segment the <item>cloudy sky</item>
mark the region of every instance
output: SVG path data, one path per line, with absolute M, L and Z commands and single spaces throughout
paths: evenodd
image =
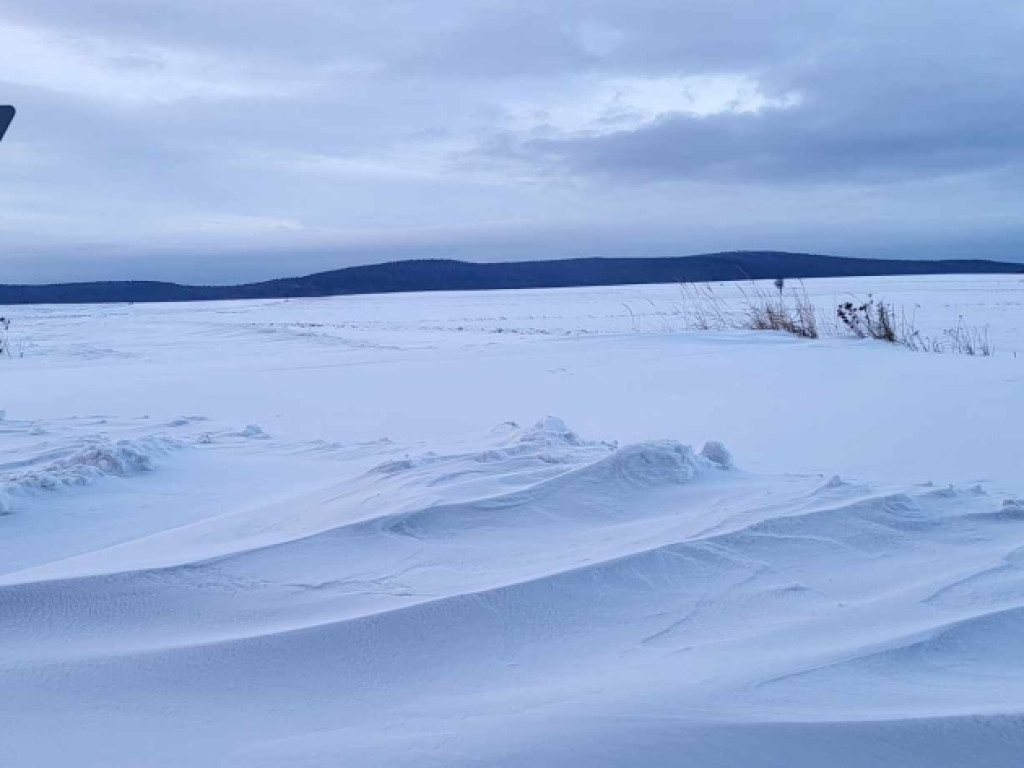
M 404 257 L 445 256 L 482 260 L 601 255 L 678 255 L 715 250 L 766 248 L 877 256 L 1024 258 L 1024 2 L 1009 0 L 336 0 L 5 0 L 0 7 L 0 103 L 16 104 L 18 116 L 0 147 L 0 283 L 119 277 L 231 282 Z

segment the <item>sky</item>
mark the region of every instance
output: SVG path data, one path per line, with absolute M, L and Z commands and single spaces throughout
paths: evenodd
M 449 257 L 481 261 L 584 256 L 664 256 L 737 249 L 779 249 L 855 256 L 1024 259 L 1024 3 L 1014 0 L 447 0 L 291 0 L 287 3 L 221 0 L 5 0 L 0 7 L 0 103 L 14 104 L 19 112 L 0 148 L 0 283 L 139 278 L 225 284 L 403 258 Z

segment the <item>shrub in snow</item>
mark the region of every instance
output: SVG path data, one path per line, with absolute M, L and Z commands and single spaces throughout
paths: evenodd
M 915 326 L 914 320 L 901 310 L 898 314 L 893 306 L 883 301 L 876 301 L 869 295 L 866 302 L 847 301 L 837 307 L 836 315 L 841 324 L 851 333 L 859 338 L 870 338 L 904 346 L 916 351 L 949 352 L 974 356 L 992 356 L 994 348 L 989 339 L 987 327 L 975 328 L 966 326 L 961 315 L 955 327 L 943 331 L 942 337 L 934 338 L 922 335 Z
M 680 288 L 684 304 L 675 314 L 682 316 L 686 328 L 697 330 L 765 330 L 782 331 L 805 338 L 816 338 L 820 336 L 817 310 L 801 284 L 799 289 L 786 292 L 784 279 L 774 280 L 775 294 L 763 283 L 752 281 L 748 288 L 740 287 L 743 299 L 740 309 L 736 309 L 717 295 L 713 284 L 681 283 Z M 867 301 L 855 300 L 847 301 L 837 306 L 835 312 L 836 323 L 825 324 L 825 332 L 831 335 L 845 332 L 860 338 L 870 338 L 904 346 L 915 351 L 950 352 L 975 356 L 990 356 L 995 353 L 986 327 L 969 327 L 960 316 L 955 326 L 936 337 L 925 336 L 917 330 L 913 317 L 888 302 L 875 300 L 869 293 Z M 639 329 L 638 318 L 627 305 L 635 331 Z
M 902 314 L 898 333 L 893 306 L 884 302 L 876 302 L 869 294 L 868 301 L 858 304 L 848 301 L 840 305 L 836 311 L 837 318 L 848 330 L 859 338 L 870 338 L 891 343 L 904 343 L 917 334 L 912 324 L 906 320 L 906 316 Z

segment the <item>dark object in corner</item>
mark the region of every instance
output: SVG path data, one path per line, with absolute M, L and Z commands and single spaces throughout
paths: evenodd
M 0 105 L 0 140 L 1 142 L 7 130 L 14 118 L 16 111 L 14 107 L 9 105 Z

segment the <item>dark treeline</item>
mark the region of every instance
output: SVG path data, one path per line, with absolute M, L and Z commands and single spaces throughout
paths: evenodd
M 150 281 L 114 281 L 41 285 L 0 285 L 0 304 L 155 302 L 304 297 L 380 293 L 591 286 L 758 279 L 901 275 L 1024 273 L 1024 264 L 976 260 L 927 261 L 850 258 L 769 251 L 745 251 L 669 258 L 600 258 L 490 263 L 474 263 L 449 260 L 412 260 L 346 268 L 304 276 L 229 286 L 199 286 Z

